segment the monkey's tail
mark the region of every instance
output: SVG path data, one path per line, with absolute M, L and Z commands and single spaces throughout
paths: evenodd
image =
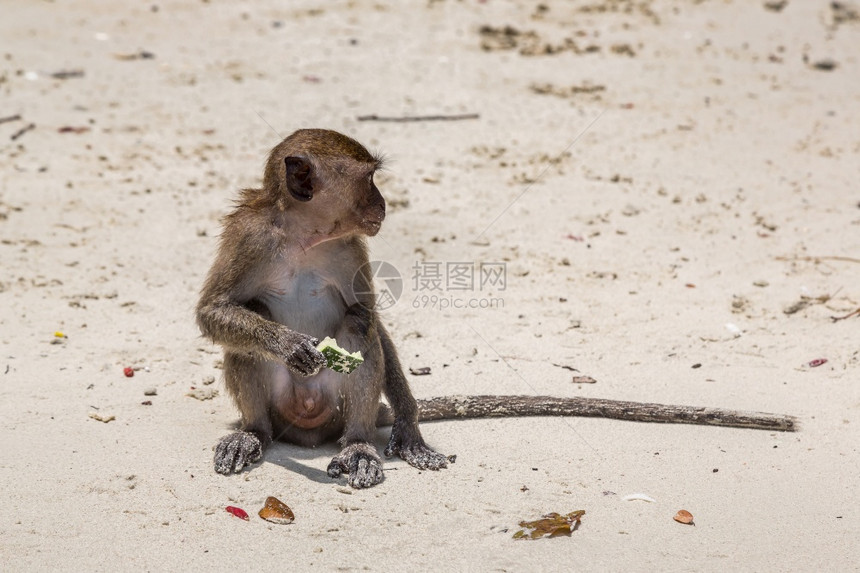
M 562 398 L 545 396 L 499 395 L 477 395 L 473 396 L 452 396 L 418 400 L 419 421 L 424 421 L 478 418 L 539 416 L 566 416 L 597 417 L 646 422 L 695 424 L 791 432 L 799 430 L 799 422 L 794 416 L 713 408 L 621 401 L 591 398 Z M 376 426 L 393 425 L 394 417 L 391 408 L 381 403 Z

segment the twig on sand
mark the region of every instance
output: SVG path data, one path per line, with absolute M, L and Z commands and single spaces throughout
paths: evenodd
M 846 314 L 841 316 L 832 316 L 830 317 L 833 322 L 836 322 L 850 318 L 855 316 L 860 317 L 860 308 L 857 309 Z
M 380 116 L 375 114 L 357 117 L 358 121 L 398 122 L 442 121 L 452 121 L 476 119 L 480 117 L 478 113 L 472 113 L 468 114 L 446 115 L 410 116 L 390 117 Z
M 18 120 L 22 119 L 20 114 L 16 114 L 14 115 L 8 116 L 0 118 L 0 124 Z
M 13 134 L 10 138 L 13 142 L 19 138 L 29 131 L 33 130 L 36 127 L 34 123 L 31 123 L 23 127 Z
M 802 261 L 817 262 L 825 260 L 838 261 L 845 262 L 860 263 L 860 259 L 843 256 L 795 256 L 791 257 L 779 256 L 775 260 L 786 261 Z

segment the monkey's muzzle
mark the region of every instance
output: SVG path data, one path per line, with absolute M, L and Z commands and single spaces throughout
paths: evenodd
M 385 203 L 371 205 L 371 206 L 365 210 L 361 225 L 363 232 L 369 236 L 375 236 L 379 231 L 385 216 Z

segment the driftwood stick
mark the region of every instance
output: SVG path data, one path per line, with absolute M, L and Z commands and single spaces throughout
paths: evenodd
M 850 318 L 855 316 L 860 317 L 860 308 L 857 309 L 846 314 L 841 316 L 832 316 L 830 317 L 833 322 L 836 322 Z
M 843 262 L 860 263 L 860 259 L 852 257 L 842 256 L 795 256 L 791 257 L 781 256 L 777 256 L 775 260 L 787 261 L 819 262 L 823 260 L 839 261 Z
M 799 422 L 793 416 L 710 408 L 609 400 L 592 398 L 562 398 L 543 396 L 453 396 L 418 400 L 419 421 L 446 420 L 464 418 L 516 417 L 533 416 L 567 416 L 600 417 L 633 421 L 667 423 L 680 423 L 792 432 L 799 429 Z M 393 414 L 388 406 L 381 403 L 376 426 L 387 426 L 393 424 Z
M 36 127 L 34 123 L 29 123 L 29 124 L 21 128 L 13 134 L 10 138 L 13 142 L 29 131 L 33 130 Z
M 470 114 L 447 115 L 410 116 L 391 117 L 379 116 L 375 114 L 357 117 L 358 121 L 398 122 L 442 121 L 452 121 L 476 119 L 480 117 L 478 113 L 468 113 Z

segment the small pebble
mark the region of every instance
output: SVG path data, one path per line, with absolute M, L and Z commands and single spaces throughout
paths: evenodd
M 144 395 L 147 396 L 153 396 L 157 395 L 157 389 L 153 387 L 149 387 L 144 390 Z

